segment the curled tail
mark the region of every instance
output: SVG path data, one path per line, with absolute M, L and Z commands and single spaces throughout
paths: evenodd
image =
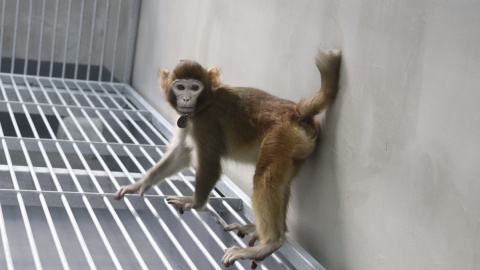
M 332 104 L 335 99 L 338 89 L 339 71 L 341 60 L 341 50 L 331 50 L 327 52 L 320 50 L 317 56 L 316 61 L 317 68 L 319 69 L 321 76 L 321 89 L 315 96 L 302 100 L 296 105 L 296 109 L 299 118 L 311 117 L 318 114 Z

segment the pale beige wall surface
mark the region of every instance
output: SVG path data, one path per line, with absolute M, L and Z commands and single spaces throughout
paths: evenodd
M 341 47 L 344 56 L 341 79 L 341 89 L 335 104 L 321 120 L 323 132 L 318 147 L 296 180 L 289 215 L 290 234 L 328 269 L 480 269 L 480 105 L 480 1 L 473 1 L 252 1 L 163 1 L 143 0 L 142 4 L 132 85 L 171 122 L 177 119 L 174 111 L 169 107 L 157 85 L 156 70 L 161 67 L 171 68 L 181 59 L 194 59 L 206 66 L 218 65 L 223 73 L 223 82 L 235 86 L 254 86 L 284 98 L 298 101 L 315 93 L 321 84 L 314 64 L 316 48 Z M 227 172 L 247 193 L 251 192 L 253 168 L 242 165 L 228 167 Z

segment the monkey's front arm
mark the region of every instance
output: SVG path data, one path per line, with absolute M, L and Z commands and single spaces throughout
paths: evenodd
M 208 201 L 210 193 L 221 175 L 221 162 L 220 157 L 217 152 L 213 153 L 206 150 L 201 146 L 197 149 L 198 159 L 198 167 L 196 172 L 195 187 L 195 191 L 193 196 L 175 197 L 167 197 L 167 203 L 176 205 L 180 213 L 185 212 L 182 210 L 191 208 L 196 209 L 202 209 Z
M 177 129 L 167 151 L 157 164 L 150 168 L 143 177 L 136 182 L 125 186 L 121 186 L 114 196 L 118 200 L 124 197 L 125 194 L 131 194 L 138 191 L 141 196 L 154 185 L 157 184 L 165 178 L 178 172 L 182 169 L 189 166 L 191 161 L 191 149 L 187 144 L 186 138 L 187 136 L 187 129 Z

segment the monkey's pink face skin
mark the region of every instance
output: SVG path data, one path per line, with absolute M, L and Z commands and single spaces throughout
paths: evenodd
M 198 97 L 203 90 L 204 86 L 202 82 L 194 79 L 177 79 L 172 83 L 171 88 L 177 99 L 177 108 L 179 112 L 184 113 L 192 113 L 195 109 Z

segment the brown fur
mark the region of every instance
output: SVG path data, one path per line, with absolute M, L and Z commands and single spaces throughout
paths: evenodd
M 318 131 L 314 116 L 324 110 L 334 101 L 338 87 L 339 71 L 341 55 L 339 51 L 331 51 L 327 53 L 321 51 L 317 59 L 317 66 L 321 74 L 322 83 L 320 91 L 314 96 L 297 103 L 279 98 L 257 89 L 225 86 L 221 84 L 217 67 L 207 71 L 194 61 L 183 61 L 171 72 L 162 69 L 160 73 L 160 83 L 171 105 L 176 109 L 176 97 L 171 95 L 170 86 L 174 80 L 186 78 L 199 80 L 206 86 L 198 99 L 194 112 L 188 115 L 188 124 L 186 131 L 194 140 L 198 155 L 198 168 L 196 176 L 196 189 L 193 197 L 183 197 L 167 198 L 168 202 L 177 205 L 181 212 L 188 207 L 201 208 L 206 204 L 210 193 L 221 174 L 221 158 L 232 158 L 241 160 L 241 156 L 256 163 L 252 201 L 253 209 L 257 224 L 256 233 L 261 241 L 259 245 L 243 249 L 235 248 L 227 249 L 222 261 L 227 267 L 239 259 L 262 260 L 284 244 L 286 228 L 286 215 L 290 193 L 290 183 L 306 159 L 314 149 Z M 124 190 L 117 193 L 120 198 L 126 193 L 144 190 L 160 180 L 145 176 L 139 184 L 127 186 Z M 172 165 L 162 165 L 162 160 L 147 175 L 157 175 L 162 166 L 166 168 Z M 241 231 L 242 227 L 228 227 Z M 258 152 L 248 152 L 259 148 Z

